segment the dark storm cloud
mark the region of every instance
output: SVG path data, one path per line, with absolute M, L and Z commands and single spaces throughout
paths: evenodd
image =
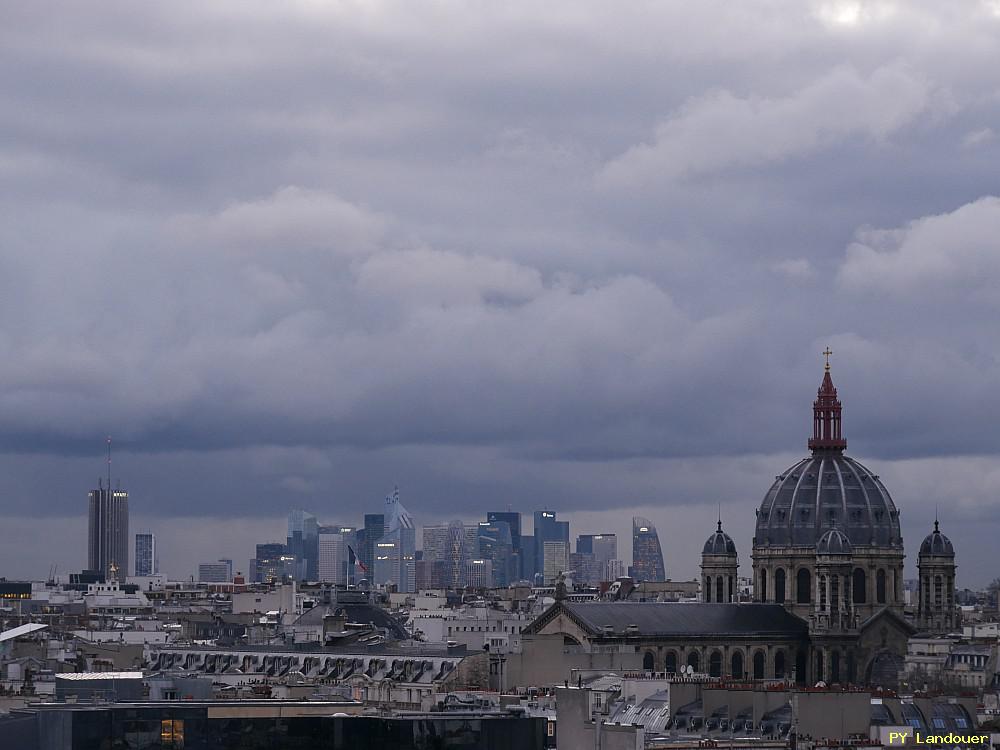
M 326 519 L 354 520 L 396 481 L 413 490 L 412 511 L 431 519 L 499 504 L 593 514 L 612 506 L 641 510 L 666 528 L 670 508 L 728 502 L 746 529 L 769 480 L 803 444 L 823 346 L 832 345 L 852 451 L 876 463 L 918 526 L 938 501 L 964 519 L 996 505 L 998 359 L 995 353 L 998 265 L 1000 100 L 993 72 L 1000 64 L 1000 17 L 995 3 L 794 2 L 613 7 L 601 4 L 301 3 L 32 5 L 7 10 L 0 34 L 0 429 L 9 518 L 79 514 L 106 433 L 113 432 L 138 513 L 151 519 L 279 515 L 292 506 L 312 507 Z

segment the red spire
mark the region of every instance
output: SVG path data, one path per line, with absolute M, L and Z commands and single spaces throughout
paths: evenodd
M 820 451 L 843 452 L 847 444 L 846 439 L 842 437 L 842 406 L 837 397 L 837 391 L 832 381 L 830 370 L 829 357 L 832 352 L 828 347 L 823 353 L 826 358 L 824 377 L 818 392 L 818 396 L 814 404 L 813 436 L 808 442 L 808 447 L 814 452 Z

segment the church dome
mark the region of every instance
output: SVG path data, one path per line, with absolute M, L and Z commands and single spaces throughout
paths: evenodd
M 713 555 L 736 556 L 737 552 L 735 544 L 732 538 L 722 530 L 721 521 L 720 520 L 716 531 L 709 537 L 704 546 L 703 551 L 703 555 Z
M 820 555 L 849 555 L 852 551 L 851 543 L 845 534 L 838 529 L 831 529 L 824 533 L 817 544 L 816 552 Z
M 949 538 L 939 531 L 939 525 L 937 520 L 935 520 L 934 531 L 926 537 L 921 544 L 919 554 L 924 555 L 949 556 L 953 557 L 955 553 L 952 543 Z
M 813 454 L 801 460 L 777 476 L 758 509 L 754 543 L 755 547 L 816 546 L 825 532 L 835 526 L 853 547 L 874 546 L 902 549 L 899 514 L 887 490 L 878 477 L 858 461 L 844 455 L 846 441 L 841 432 L 841 407 L 828 365 L 814 405 L 813 436 L 807 443 Z

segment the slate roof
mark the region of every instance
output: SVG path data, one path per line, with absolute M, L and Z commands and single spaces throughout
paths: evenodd
M 808 630 L 807 623 L 776 604 L 678 603 L 618 602 L 593 602 L 581 603 L 561 602 L 561 606 L 586 629 L 596 635 L 603 633 L 606 626 L 612 627 L 616 635 L 623 634 L 630 625 L 635 625 L 642 635 L 691 637 L 696 636 L 720 636 L 724 635 L 806 637 Z
M 877 475 L 855 460 L 846 456 L 818 453 L 800 461 L 779 475 L 767 493 L 758 511 L 754 547 L 785 546 L 815 546 L 825 531 L 832 526 L 842 529 L 853 546 L 873 546 L 901 549 L 902 543 L 898 511 L 885 487 Z
M 376 627 L 387 630 L 390 637 L 399 640 L 407 640 L 410 636 L 400 622 L 379 607 L 367 604 L 339 603 L 335 605 L 319 605 L 305 611 L 293 624 L 298 625 L 322 625 L 324 617 L 327 613 L 332 614 L 339 609 L 345 610 L 347 622 L 353 623 L 372 624 Z

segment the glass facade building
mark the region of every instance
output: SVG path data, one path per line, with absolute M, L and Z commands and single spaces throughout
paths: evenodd
M 647 518 L 633 517 L 633 564 L 629 574 L 638 581 L 662 581 L 666 580 L 664 561 L 660 544 L 655 526 Z

